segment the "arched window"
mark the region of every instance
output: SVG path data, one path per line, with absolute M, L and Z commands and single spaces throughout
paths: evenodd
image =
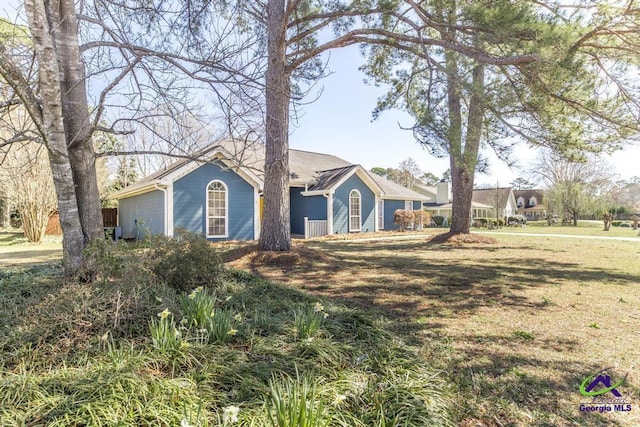
M 361 195 L 359 191 L 354 189 L 350 192 L 349 197 L 349 231 L 352 232 L 361 231 Z
M 517 200 L 517 206 L 519 207 L 523 207 L 524 205 L 524 199 L 523 197 L 519 197 Z
M 537 199 L 535 197 L 531 197 L 529 201 L 529 205 L 532 206 L 536 206 L 537 204 Z
M 221 181 L 216 180 L 209 183 L 207 187 L 207 232 L 206 230 L 207 237 L 228 237 L 228 193 L 227 186 Z

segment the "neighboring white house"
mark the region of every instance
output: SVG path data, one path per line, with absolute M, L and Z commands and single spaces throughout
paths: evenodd
M 512 187 L 504 187 L 502 188 L 496 188 L 478 189 L 474 190 L 472 200 L 476 202 L 490 207 L 483 215 L 478 217 L 499 218 L 508 217 L 514 215 L 517 210 L 517 204 Z
M 429 198 L 423 205 L 424 209 L 434 215 L 439 215 L 449 219 L 452 214 L 452 199 L 451 184 L 445 181 L 441 181 L 435 186 L 428 186 L 418 185 L 415 189 Z M 486 217 L 492 212 L 493 206 L 482 203 L 473 199 L 472 203 L 471 218 Z

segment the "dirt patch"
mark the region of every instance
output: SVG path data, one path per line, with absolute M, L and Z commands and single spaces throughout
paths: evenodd
M 429 241 L 430 243 L 437 244 L 451 243 L 452 244 L 496 244 L 497 240 L 491 237 L 483 235 L 475 234 L 462 234 L 444 233 L 433 236 Z
M 254 270 L 261 267 L 276 267 L 282 270 L 289 270 L 293 268 L 308 267 L 312 267 L 314 263 L 321 262 L 330 263 L 332 259 L 322 251 L 310 248 L 303 244 L 294 243 L 290 251 L 282 252 L 274 252 L 260 251 L 257 244 L 253 244 L 236 248 L 229 251 L 223 256 L 224 261 L 231 267 L 241 269 L 250 269 Z

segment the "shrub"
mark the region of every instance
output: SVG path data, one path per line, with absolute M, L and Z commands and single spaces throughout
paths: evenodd
M 631 228 L 632 226 L 632 224 L 628 222 L 622 222 L 620 225 L 620 227 L 627 228 Z
M 438 215 L 436 215 L 432 217 L 433 221 L 435 222 L 438 227 L 443 226 L 445 220 L 444 216 Z
M 525 216 L 517 214 L 518 215 L 513 215 L 508 217 L 508 221 L 509 225 L 514 225 L 512 224 L 520 225 L 524 225 L 527 223 L 527 219 Z
M 193 233 L 185 233 L 176 238 L 162 238 L 156 244 L 151 254 L 151 269 L 157 278 L 161 280 L 171 287 L 179 291 L 188 292 L 197 286 L 217 284 L 220 282 L 223 265 L 219 254 L 204 237 Z
M 430 213 L 424 210 L 420 209 L 421 210 L 417 210 L 413 211 L 413 217 L 414 229 L 421 228 L 425 227 L 425 226 L 429 225 L 431 218 L 431 217 Z
M 401 231 L 403 231 L 410 227 L 413 223 L 414 218 L 413 211 L 409 211 L 399 209 L 394 212 L 394 224 L 398 225 Z
M 620 220 L 615 220 L 617 221 L 612 221 L 611 225 L 615 227 L 619 227 L 624 222 Z

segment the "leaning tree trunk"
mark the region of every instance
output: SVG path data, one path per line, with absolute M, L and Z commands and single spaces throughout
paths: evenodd
M 288 136 L 290 92 L 290 80 L 286 65 L 286 23 L 285 0 L 268 0 L 267 11 L 268 61 L 266 77 L 266 135 L 264 201 L 264 208 L 259 246 L 261 250 L 274 251 L 287 251 L 291 249 L 290 220 Z
M 38 73 L 41 101 L 42 126 L 44 130 L 43 138 L 48 148 L 49 158 L 58 204 L 60 222 L 63 233 L 63 245 L 65 270 L 71 274 L 81 266 L 84 243 L 84 238 L 80 221 L 74 180 L 68 152 L 61 99 L 63 97 L 59 65 L 54 38 L 54 28 L 50 28 L 50 22 L 59 22 L 58 8 L 48 2 L 44 2 L 37 0 L 25 0 L 25 6 L 38 62 Z
M 76 195 L 82 228 L 86 241 L 104 237 L 100 199 L 97 181 L 95 162 L 95 155 L 91 133 L 91 126 L 87 99 L 85 79 L 85 69 L 80 54 L 78 36 L 78 27 L 73 0 L 60 0 L 60 23 L 56 33 L 56 47 L 63 77 L 62 86 L 63 93 L 62 106 L 69 153 L 76 189 Z

